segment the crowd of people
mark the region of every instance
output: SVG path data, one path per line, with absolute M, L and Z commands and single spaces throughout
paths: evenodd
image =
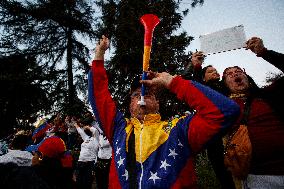
M 117 107 L 108 89 L 108 80 L 106 71 L 104 67 L 104 55 L 109 46 L 109 39 L 103 35 L 101 40 L 97 45 L 88 78 L 88 87 L 89 101 L 93 111 L 88 113 L 81 119 L 68 115 L 64 117 L 59 114 L 48 120 L 43 120 L 33 132 L 19 132 L 13 136 L 8 146 L 5 142 L 1 143 L 0 161 L 1 169 L 0 173 L 1 187 L 10 188 L 112 188 L 198 188 L 194 159 L 198 153 L 207 150 L 210 161 L 222 189 L 273 189 L 284 188 L 284 123 L 282 109 L 283 99 L 281 93 L 283 86 L 283 77 L 278 78 L 270 85 L 260 89 L 248 74 L 238 66 L 229 67 L 224 70 L 222 77 L 213 66 L 202 66 L 205 60 L 203 52 L 194 52 L 185 75 L 174 75 L 164 72 L 160 73 L 149 71 L 146 80 L 134 79 L 131 85 L 128 97 L 130 99 L 129 110 L 131 116 L 127 119 Z M 191 111 L 187 111 L 182 115 L 173 115 L 169 120 L 162 120 L 159 111 L 159 100 L 157 96 L 160 87 L 167 89 L 177 96 L 179 100 L 186 103 Z M 246 48 L 284 72 L 283 63 L 284 55 L 265 48 L 262 39 L 254 37 L 247 41 Z M 238 175 L 235 170 L 240 163 L 243 155 L 236 146 L 244 144 L 230 144 L 231 139 L 239 134 L 241 124 L 247 131 L 249 147 L 243 165 L 237 168 L 243 172 L 242 176 Z M 142 105 L 138 103 L 141 97 L 141 83 L 146 86 L 144 99 L 146 104 Z M 229 157 L 232 147 L 235 151 L 229 163 L 223 160 Z
M 46 188 L 89 189 L 93 188 L 102 189 L 108 188 L 108 174 L 112 152 L 110 144 L 98 126 L 96 121 L 89 111 L 81 118 L 68 115 L 64 116 L 60 114 L 55 115 L 49 119 L 40 119 L 34 130 L 18 130 L 0 143 L 1 150 L 0 157 L 0 180 L 1 188 Z
M 192 56 L 191 63 L 188 67 L 186 76 L 197 81 L 227 96 L 237 102 L 241 109 L 241 114 L 238 120 L 228 131 L 224 133 L 212 143 L 207 146 L 208 155 L 217 177 L 221 184 L 222 188 L 284 188 L 284 141 L 282 137 L 284 132 L 283 123 L 283 117 L 281 109 L 283 101 L 280 92 L 283 87 L 283 77 L 277 78 L 269 85 L 263 88 L 259 88 L 251 77 L 243 69 L 238 66 L 229 67 L 224 70 L 222 78 L 215 68 L 211 65 L 202 68 L 205 55 L 201 52 L 195 52 Z M 223 153 L 224 149 L 222 138 L 226 140 L 232 133 L 236 132 L 241 124 L 245 124 L 247 128 L 252 150 L 248 164 L 248 173 L 240 179 L 239 175 L 234 175 L 234 171 L 228 172 L 230 168 L 224 164 L 224 157 Z M 273 65 L 284 72 L 282 63 L 284 55 L 282 54 L 265 48 L 262 39 L 254 37 L 247 41 L 246 48 Z

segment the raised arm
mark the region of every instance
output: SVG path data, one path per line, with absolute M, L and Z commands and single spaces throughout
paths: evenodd
M 235 122 L 239 115 L 239 106 L 232 100 L 213 90 L 212 89 L 197 82 L 184 80 L 180 77 L 176 77 L 172 82 L 169 89 L 177 95 L 178 99 L 185 101 L 189 106 L 196 110 L 196 114 L 192 119 L 189 124 L 188 137 L 189 143 L 192 148 L 194 152 L 201 150 L 204 145 L 215 135 L 220 132 L 221 129 L 224 129 L 230 126 Z
M 193 80 L 200 82 L 202 81 L 202 65 L 204 61 L 205 56 L 202 51 L 198 51 L 192 54 L 191 62 L 193 71 Z
M 284 66 L 283 62 L 284 58 L 284 54 L 276 52 L 272 50 L 268 50 L 264 45 L 262 39 L 257 37 L 253 37 L 246 42 L 246 49 L 250 49 L 252 52 L 256 54 L 256 56 L 261 57 L 265 60 L 272 64 L 283 72 L 284 72 Z
M 92 127 L 88 127 L 88 128 L 92 133 L 94 138 L 96 138 L 99 142 L 99 132 L 96 128 Z
M 95 116 L 98 122 L 105 134 L 110 140 L 113 134 L 113 127 L 114 119 L 116 112 L 116 107 L 114 102 L 108 89 L 108 80 L 105 68 L 104 67 L 104 55 L 109 46 L 109 40 L 104 35 L 98 44 L 97 44 L 95 52 L 95 57 L 92 63 L 91 69 L 89 73 L 88 80 L 88 86 L 89 100 L 93 110 Z
M 191 60 L 185 70 L 183 75 L 184 77 L 182 78 L 184 78 L 197 81 L 200 82 L 202 81 L 202 64 L 204 60 L 205 56 L 202 51 L 197 51 L 192 54 Z
M 215 135 L 222 129 L 231 126 L 239 116 L 239 107 L 234 101 L 211 89 L 197 82 L 182 79 L 180 76 L 172 76 L 169 74 L 164 72 L 155 74 L 154 79 L 141 82 L 150 85 L 161 85 L 167 88 L 172 92 L 176 94 L 179 99 L 186 102 L 190 107 L 196 110 L 196 113 L 192 119 L 189 124 L 188 135 L 188 140 L 191 147 L 194 152 L 198 151 Z
M 74 126 L 76 127 L 77 131 L 83 140 L 84 142 L 88 137 L 88 136 L 80 126 L 79 126 L 76 122 Z

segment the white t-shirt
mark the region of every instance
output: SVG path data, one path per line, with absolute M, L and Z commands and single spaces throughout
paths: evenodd
M 102 159 L 110 159 L 112 155 L 112 149 L 110 144 L 108 140 L 104 135 L 100 134 L 99 139 L 100 146 L 98 154 L 98 157 Z
M 32 158 L 33 156 L 30 152 L 26 151 L 18 150 L 13 150 L 9 149 L 7 153 L 1 156 L 0 157 L 0 163 L 6 164 L 9 163 L 14 163 L 18 165 L 19 166 L 31 166 L 32 162 Z
M 81 145 L 81 149 L 78 161 L 85 162 L 92 161 L 96 162 L 97 160 L 98 153 L 99 147 L 99 133 L 96 128 L 91 127 L 90 130 L 93 134 L 93 135 L 94 136 L 90 137 L 86 134 L 82 128 L 78 127 L 77 130 L 84 142 Z
M 100 146 L 98 154 L 98 157 L 101 159 L 110 159 L 112 155 L 112 149 L 110 144 L 108 140 L 103 133 L 103 132 L 100 128 L 98 123 L 95 120 L 92 124 L 93 127 L 99 131 L 99 142 Z

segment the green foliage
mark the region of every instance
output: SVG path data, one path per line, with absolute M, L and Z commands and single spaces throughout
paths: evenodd
M 281 76 L 282 78 L 284 74 L 282 73 L 276 73 L 270 72 L 266 77 L 266 79 L 265 79 L 268 84 L 269 85 L 275 81 L 281 78 Z
M 193 38 L 187 35 L 186 31 L 176 32 L 180 27 L 184 15 L 188 13 L 188 8 L 184 11 L 180 11 L 179 6 L 181 1 L 167 0 L 146 1 L 132 0 L 127 0 L 117 1 L 113 0 L 103 1 L 97 1 L 97 6 L 101 7 L 102 13 L 101 21 L 98 25 L 98 33 L 107 35 L 111 40 L 112 50 L 114 54 L 110 61 L 106 63 L 110 84 L 110 89 L 114 97 L 118 103 L 120 109 L 126 110 L 128 105 L 124 97 L 127 96 L 131 80 L 137 75 L 142 73 L 142 68 L 144 32 L 144 27 L 139 20 L 142 15 L 152 13 L 158 16 L 161 21 L 156 27 L 153 36 L 150 63 L 150 70 L 162 72 L 166 71 L 172 74 L 180 74 L 184 68 L 184 64 L 189 61 L 190 55 L 185 53 L 185 49 L 190 43 Z M 177 102 L 177 99 L 167 91 L 163 91 L 160 100 L 160 112 L 163 118 L 168 118 L 177 113 L 177 109 L 181 112 L 188 109 L 184 104 Z M 204 1 L 191 1 L 197 4 Z
M 86 84 L 87 84 L 85 76 L 89 68 L 89 50 L 83 40 L 91 41 L 96 36 L 93 24 L 95 20 L 93 16 L 93 9 L 90 4 L 83 0 L 35 0 L 25 1 L 1 0 L 0 5 L 0 23 L 1 27 L 0 50 L 1 54 L 6 55 L 21 54 L 36 57 L 37 63 L 48 76 L 41 86 L 43 89 L 48 91 L 48 98 L 52 101 L 54 110 L 58 111 L 66 109 L 66 104 L 71 108 L 78 100 L 77 91 L 79 91 L 84 95 L 87 90 Z M 50 111 L 47 106 L 43 111 Z
M 23 55 L 27 57 L 34 57 L 33 61 L 28 58 L 27 62 L 33 62 L 34 66 L 29 68 L 32 73 L 37 73 L 42 77 L 30 79 L 28 84 L 36 84 L 36 90 L 29 90 L 32 96 L 37 96 L 31 101 L 19 101 L 27 103 L 21 114 L 16 113 L 10 125 L 19 124 L 20 120 L 25 120 L 29 116 L 34 118 L 36 110 L 43 114 L 56 111 L 75 112 L 85 111 L 85 103 L 78 99 L 77 94 L 85 96 L 87 90 L 86 86 L 87 81 L 85 76 L 89 68 L 88 64 L 90 52 L 85 41 L 92 42 L 102 34 L 106 34 L 111 40 L 112 49 L 114 55 L 106 65 L 108 71 L 110 83 L 110 89 L 121 110 L 128 108 L 124 97 L 128 94 L 129 85 L 133 77 L 142 72 L 142 65 L 144 28 L 138 19 L 145 13 L 155 13 L 162 20 L 155 30 L 152 47 L 150 69 L 156 71 L 167 71 L 174 75 L 182 72 L 184 65 L 189 59 L 189 54 L 185 53 L 185 49 L 193 38 L 187 35 L 186 31 L 176 32 L 180 27 L 183 17 L 188 14 L 189 9 L 180 10 L 179 4 L 183 1 L 165 0 L 142 1 L 134 0 L 106 0 L 96 1 L 97 5 L 102 11 L 102 16 L 99 20 L 95 18 L 99 14 L 94 12 L 94 8 L 90 1 L 78 0 L 30 0 L 26 1 L 0 0 L 0 26 L 1 31 L 0 42 L 0 51 L 3 56 Z M 161 114 L 165 118 L 177 113 L 177 109 L 182 111 L 189 108 L 178 102 L 169 91 L 161 92 Z M 191 0 L 191 7 L 204 3 L 203 1 Z M 1 98 L 3 105 L 8 102 L 7 99 Z M 5 73 L 9 67 L 3 67 Z M 10 92 L 6 96 L 13 97 Z M 20 115 L 25 111 L 25 116 Z M 21 89 L 19 86 L 13 89 Z M 22 62 L 17 60 L 12 62 Z M 28 103 L 33 107 L 28 107 Z
M 37 113 L 43 109 L 51 108 L 51 105 L 47 91 L 42 89 L 42 82 L 47 75 L 42 71 L 41 67 L 36 64 L 35 58 L 16 55 L 18 56 L 2 57 L 0 59 L 0 88 L 1 86 L 0 105 L 1 108 L 0 113 L 0 123 L 1 121 L 0 135 L 9 131 L 14 127 L 18 126 L 25 127 L 36 121 L 38 115 Z
M 208 158 L 207 151 L 204 151 L 196 156 L 195 162 L 197 177 L 198 175 L 198 185 L 200 189 L 217 189 L 221 188 L 219 181 L 217 179 L 213 169 Z

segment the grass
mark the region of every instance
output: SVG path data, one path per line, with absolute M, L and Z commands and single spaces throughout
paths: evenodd
M 200 189 L 220 189 L 221 187 L 215 175 L 214 171 L 208 158 L 207 152 L 206 150 L 196 156 L 195 162 L 196 170 L 198 178 L 198 184 Z

